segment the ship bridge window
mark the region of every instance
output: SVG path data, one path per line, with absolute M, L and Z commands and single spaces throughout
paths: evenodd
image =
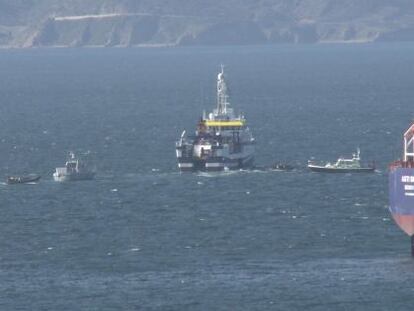
M 70 168 L 75 168 L 76 167 L 76 163 L 68 163 L 67 167 Z

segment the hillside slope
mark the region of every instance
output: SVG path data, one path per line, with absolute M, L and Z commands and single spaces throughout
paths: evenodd
M 387 1 L 383 0 L 255 0 L 198 1 L 166 0 L 0 0 L 0 47 L 29 47 L 146 46 L 207 45 L 289 43 L 358 42 L 393 41 L 414 41 L 414 2 L 406 0 Z

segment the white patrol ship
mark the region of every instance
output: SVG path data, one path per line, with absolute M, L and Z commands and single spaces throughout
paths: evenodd
M 208 116 L 204 113 L 198 124 L 197 129 L 194 136 L 187 136 L 184 130 L 180 139 L 176 144 L 176 154 L 178 161 L 178 166 L 181 171 L 220 171 L 247 168 L 252 167 L 254 159 L 255 142 L 249 129 L 246 124 L 246 121 L 243 115 L 236 116 L 228 101 L 227 86 L 225 80 L 223 65 L 221 71 L 218 75 L 217 82 L 217 107 Z
M 69 152 L 69 157 L 64 167 L 57 167 L 53 175 L 54 180 L 58 182 L 72 181 L 85 180 L 89 180 L 93 179 L 96 173 L 94 169 L 89 168 L 86 163 L 77 158 L 73 152 Z

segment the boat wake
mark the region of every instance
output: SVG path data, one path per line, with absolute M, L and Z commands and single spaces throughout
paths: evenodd
M 213 172 L 199 172 L 198 171 L 197 176 L 202 177 L 212 178 L 216 177 L 220 177 L 231 176 L 239 173 L 242 171 L 234 170 L 233 171 L 229 171 Z

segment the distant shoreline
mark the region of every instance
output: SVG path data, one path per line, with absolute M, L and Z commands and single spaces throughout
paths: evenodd
M 16 46 L 12 45 L 4 46 L 0 46 L 0 50 L 13 50 L 58 49 L 130 49 L 139 48 L 146 49 L 169 48 L 199 47 L 233 47 L 274 46 L 301 46 L 346 45 L 354 45 L 377 44 L 410 43 L 414 41 L 380 41 L 364 40 L 350 40 L 346 41 L 342 40 L 322 41 L 314 43 L 278 43 L 256 44 L 224 44 L 220 45 L 216 44 L 203 44 L 191 45 L 169 44 L 152 44 L 130 45 L 115 45 L 111 46 L 101 45 L 82 45 L 78 46 L 64 45 L 36 46 Z

